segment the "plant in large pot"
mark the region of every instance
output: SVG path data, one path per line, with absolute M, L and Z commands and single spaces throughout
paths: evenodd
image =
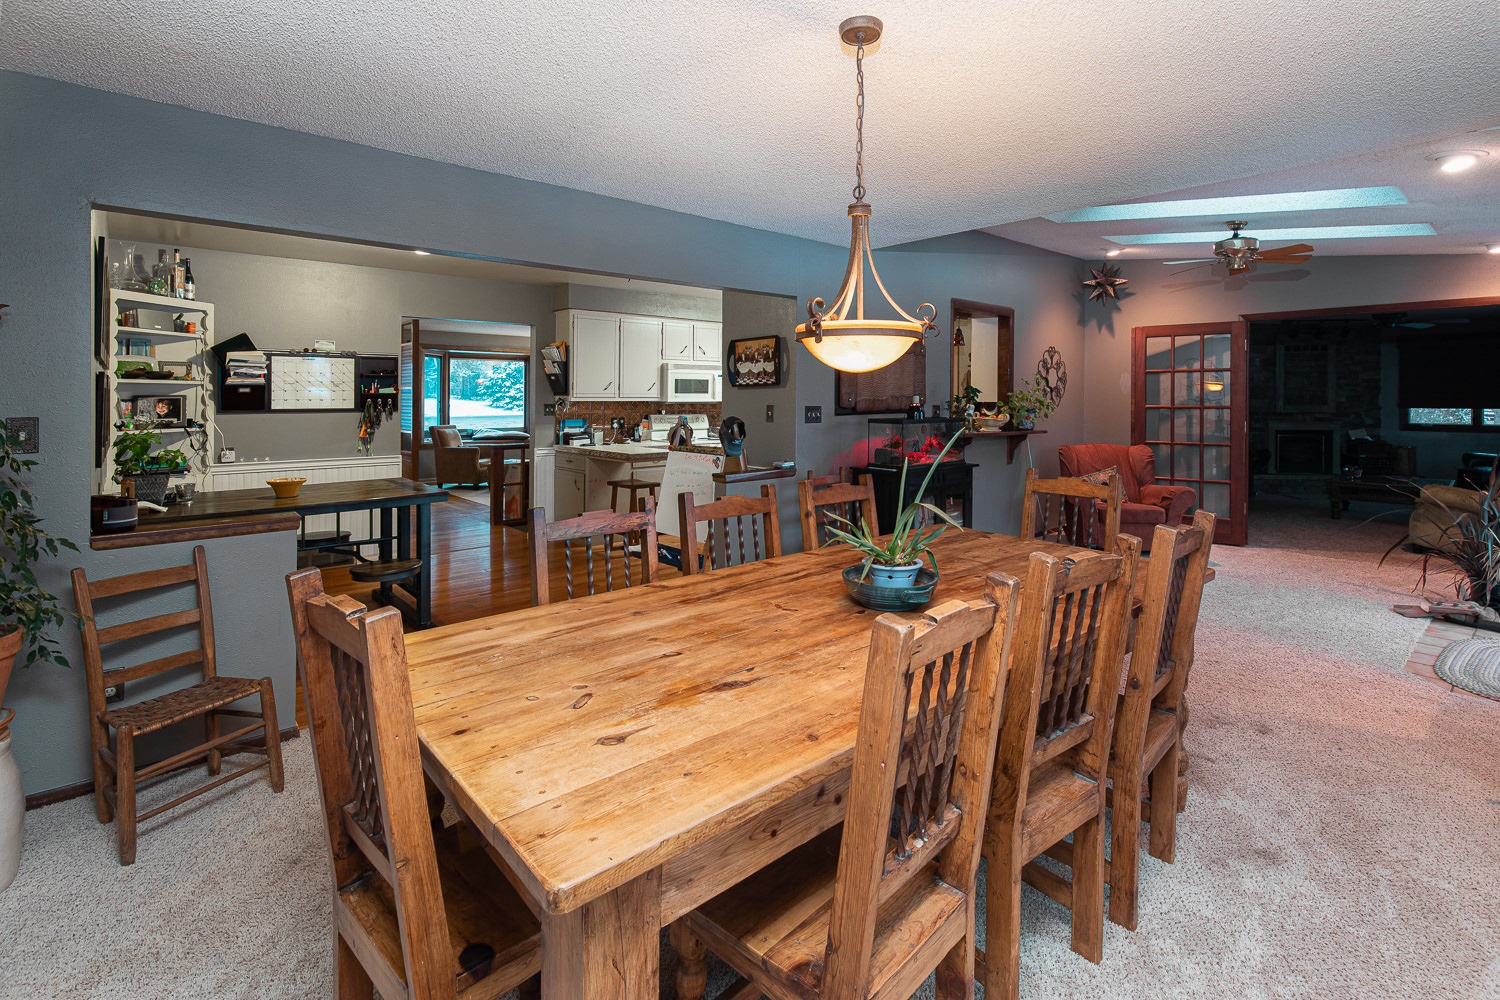
M 890 588 L 915 586 L 924 555 L 937 576 L 937 564 L 930 546 L 950 524 L 962 530 L 962 526 L 940 507 L 922 500 L 934 474 L 950 450 L 967 433 L 967 428 L 960 427 L 931 462 L 913 501 L 907 504 L 898 512 L 891 534 L 887 538 L 861 517 L 858 524 L 836 514 L 828 514 L 829 518 L 846 526 L 827 525 L 831 541 L 850 546 L 863 556 L 860 583 L 869 578 L 875 586 Z M 903 462 L 897 494 L 903 498 L 910 461 L 909 455 Z M 930 525 L 925 516 L 928 512 L 944 523 Z
M 1422 584 L 1430 563 L 1435 560 L 1455 574 L 1455 589 L 1459 598 L 1500 612 L 1500 476 L 1492 475 L 1487 490 L 1480 492 L 1447 487 L 1422 487 L 1422 500 L 1428 520 L 1435 521 L 1440 532 L 1434 540 L 1436 546 L 1424 556 Z
M 1031 430 L 1036 421 L 1047 417 L 1055 410 L 1058 404 L 1053 398 L 1046 380 L 1038 373 L 1014 389 L 1002 403 L 1002 408 L 1010 417 L 1010 428 L 1018 430 Z
M 159 504 L 163 502 L 171 473 L 187 469 L 187 458 L 182 451 L 175 449 L 152 450 L 161 444 L 161 435 L 149 428 L 123 431 L 116 437 L 113 448 L 114 478 L 138 500 Z

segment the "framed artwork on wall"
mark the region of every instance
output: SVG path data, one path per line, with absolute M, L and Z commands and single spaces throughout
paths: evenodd
M 727 356 L 728 374 L 730 385 L 740 388 L 771 387 L 781 385 L 783 378 L 783 348 L 781 335 L 729 341 Z

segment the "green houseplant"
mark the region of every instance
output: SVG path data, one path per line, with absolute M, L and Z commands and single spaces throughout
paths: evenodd
M 952 447 L 968 430 L 961 426 L 947 442 L 931 464 L 916 494 L 917 499 L 899 511 L 890 536 L 882 540 L 877 528 L 861 518 L 858 524 L 832 513 L 828 517 L 846 526 L 829 525 L 827 529 L 833 541 L 852 547 L 863 556 L 860 582 L 872 576 L 877 585 L 889 587 L 913 586 L 921 566 L 921 559 L 925 555 L 936 575 L 937 565 L 930 546 L 949 525 L 963 529 L 947 512 L 935 505 L 921 501 L 934 473 Z M 909 457 L 903 463 L 897 495 L 904 496 L 909 463 Z M 926 510 L 945 523 L 929 527 L 921 516 Z
M 62 625 L 71 614 L 60 606 L 57 597 L 38 584 L 35 567 L 43 558 L 56 557 L 62 548 L 78 551 L 73 542 L 53 536 L 40 527 L 41 519 L 36 515 L 34 499 L 22 478 L 37 462 L 17 456 L 15 439 L 0 422 L 0 698 L 1 702 L 15 660 L 25 650 L 24 667 L 39 661 L 70 665 L 54 641 L 45 636 L 48 630 Z M 6 727 L 0 723 L 0 735 Z
M 112 456 L 115 467 L 114 480 L 122 484 L 131 480 L 135 498 L 160 505 L 164 497 L 170 475 L 187 467 L 187 458 L 182 451 L 175 449 L 151 450 L 161 444 L 161 435 L 147 428 L 123 431 L 115 439 Z
M 1476 495 L 1475 511 L 1457 510 L 1441 499 L 1442 491 L 1422 486 L 1423 500 L 1442 516 L 1441 535 L 1437 540 L 1437 548 L 1424 556 L 1422 580 L 1424 585 L 1429 562 L 1436 560 L 1457 575 L 1456 588 L 1459 598 L 1500 611 L 1500 476 L 1492 476 L 1486 491 Z
M 1049 416 L 1058 407 L 1051 395 L 1046 381 L 1039 373 L 1019 384 L 1006 398 L 1001 407 L 1010 416 L 1010 427 L 1019 430 L 1032 429 L 1036 420 Z

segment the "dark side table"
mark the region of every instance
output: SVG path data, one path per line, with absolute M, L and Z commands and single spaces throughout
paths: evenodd
M 1351 501 L 1363 501 L 1397 506 L 1414 507 L 1420 494 L 1421 486 L 1410 477 L 1376 475 L 1353 479 L 1336 476 L 1329 479 L 1326 490 L 1330 506 L 1330 517 L 1336 519 L 1340 517 L 1343 510 L 1347 510 Z

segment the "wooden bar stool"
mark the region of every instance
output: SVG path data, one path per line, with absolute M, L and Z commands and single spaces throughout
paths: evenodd
M 633 513 L 639 510 L 637 496 L 643 493 L 649 496 L 655 501 L 661 484 L 658 482 L 640 479 L 633 476 L 627 478 L 607 481 L 607 485 L 611 488 L 610 508 L 618 513 L 618 498 L 622 489 L 628 492 L 628 505 L 626 513 Z M 623 544 L 639 544 L 639 532 L 633 532 L 624 537 Z

